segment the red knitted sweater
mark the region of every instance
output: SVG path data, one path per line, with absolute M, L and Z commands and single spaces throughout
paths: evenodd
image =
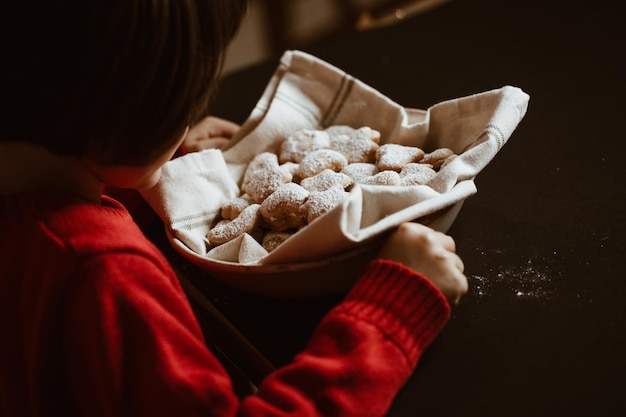
M 67 196 L 26 194 L 0 197 L 0 269 L 0 415 L 5 416 L 203 416 L 382 416 L 415 367 L 418 359 L 449 317 L 449 307 L 442 294 L 425 279 L 397 263 L 374 261 L 343 302 L 327 314 L 314 333 L 307 348 L 288 365 L 266 378 L 256 395 L 239 400 L 233 392 L 227 372 L 207 348 L 199 326 L 175 276 L 163 255 L 145 238 L 124 207 L 115 200 L 104 197 L 101 205 L 84 203 Z

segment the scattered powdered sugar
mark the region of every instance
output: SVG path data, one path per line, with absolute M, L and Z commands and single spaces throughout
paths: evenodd
M 478 298 L 488 297 L 493 295 L 497 291 L 498 294 L 507 294 L 520 299 L 544 300 L 549 299 L 555 295 L 556 291 L 556 278 L 561 275 L 550 270 L 544 259 L 530 259 L 526 262 L 517 265 L 497 266 L 489 269 L 489 274 L 477 275 L 468 275 L 471 293 Z

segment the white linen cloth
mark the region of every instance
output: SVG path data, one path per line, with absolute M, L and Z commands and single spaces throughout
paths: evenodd
M 301 51 L 286 51 L 261 98 L 240 130 L 225 149 L 204 151 L 184 156 L 166 163 L 159 184 L 142 194 L 168 227 L 171 239 L 183 243 L 174 246 L 187 248 L 185 255 L 195 261 L 213 260 L 246 264 L 267 263 L 290 263 L 317 260 L 363 244 L 404 222 L 415 220 L 448 207 L 459 206 L 468 197 L 476 192 L 474 178 L 488 164 L 507 141 L 526 113 L 529 96 L 517 87 L 507 86 L 494 90 L 438 103 L 424 110 L 406 108 L 394 102 L 376 90 L 328 63 Z M 261 152 L 276 152 L 281 140 L 298 129 L 322 129 L 332 125 L 368 126 L 381 132 L 381 143 L 393 143 L 421 147 L 426 153 L 445 146 L 460 155 L 438 173 L 427 185 L 397 187 L 360 185 L 353 188 L 347 199 L 333 210 L 302 229 L 270 254 L 254 246 L 253 239 L 240 239 L 209 251 L 205 236 L 223 203 L 239 194 L 238 187 L 248 162 Z M 450 225 L 450 219 L 430 224 L 444 230 Z

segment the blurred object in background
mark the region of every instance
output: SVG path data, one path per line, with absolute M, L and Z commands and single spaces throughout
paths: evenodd
M 433 8 L 451 0 L 354 0 L 344 0 L 353 5 L 354 10 L 358 12 L 358 18 L 354 24 L 355 30 L 365 30 L 396 23 L 406 18 Z
M 325 38 L 349 31 L 366 30 L 394 23 L 451 0 L 251 0 L 249 11 L 239 33 L 231 45 L 227 55 L 224 71 L 227 73 L 256 63 L 273 56 L 280 56 L 284 50 L 303 48 L 310 44 Z

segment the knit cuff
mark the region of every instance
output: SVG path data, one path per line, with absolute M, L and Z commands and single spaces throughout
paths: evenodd
M 415 366 L 421 354 L 434 339 L 450 316 L 451 309 L 444 295 L 427 278 L 403 265 L 389 260 L 378 259 L 371 263 L 362 277 L 348 293 L 344 302 L 338 308 L 338 312 L 354 316 L 375 326 L 394 342 L 403 352 L 411 365 Z

